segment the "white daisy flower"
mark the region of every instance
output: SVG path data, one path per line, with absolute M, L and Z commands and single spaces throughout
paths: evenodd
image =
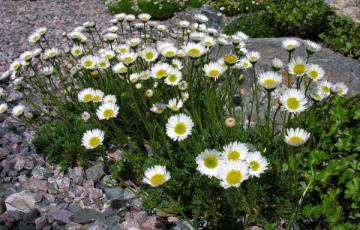
M 38 49 L 34 49 L 32 52 L 33 57 L 39 57 L 42 52 L 42 49 L 40 48 L 36 48 Z
M 221 157 L 221 155 L 217 150 L 213 149 L 206 149 L 196 157 L 197 170 L 202 174 L 210 177 L 215 176 L 216 176 L 223 165 L 223 160 Z
M 218 40 L 219 44 L 223 46 L 226 45 L 230 44 L 229 40 L 225 38 L 219 38 Z
M 228 128 L 232 128 L 235 127 L 236 123 L 236 119 L 233 117 L 229 117 L 225 119 L 225 124 Z
M 110 63 L 107 59 L 101 58 L 99 58 L 97 62 L 97 68 L 103 70 L 108 69 L 110 67 Z
M 311 80 L 316 81 L 320 80 L 324 77 L 325 73 L 324 69 L 319 66 L 320 65 L 314 64 L 308 64 L 306 74 Z
M 6 103 L 2 103 L 1 105 L 0 103 L 0 114 L 2 114 L 6 112 L 8 108 L 8 105 Z
M 190 37 L 191 40 L 197 42 L 199 42 L 203 40 L 207 35 L 205 33 L 201 32 L 193 31 L 195 32 L 191 32 Z
M 34 44 L 32 43 L 36 43 L 39 42 L 41 38 L 41 34 L 37 33 L 39 32 L 35 32 L 31 34 L 28 38 L 28 42 Z
M 219 32 L 218 31 L 217 29 L 213 28 L 207 28 L 207 31 L 206 31 L 209 35 L 213 36 L 217 36 Z
M 239 187 L 241 183 L 247 179 L 248 179 L 248 167 L 245 162 L 238 161 L 236 162 L 229 162 L 223 166 L 221 170 L 219 170 L 218 177 L 221 181 L 221 183 L 220 183 L 223 188 L 227 189 L 231 187 Z
M 169 43 L 163 43 L 165 44 L 158 43 L 162 45 L 158 45 L 158 49 L 162 56 L 166 57 L 167 58 L 172 58 L 176 56 L 178 51 L 178 50 L 173 44 Z M 169 45 L 166 45 L 167 44 Z
M 87 149 L 93 149 L 103 144 L 103 142 L 105 134 L 102 130 L 98 129 L 92 129 L 94 130 L 89 130 L 84 133 L 82 139 L 82 145 Z
M 25 61 L 30 61 L 33 57 L 33 53 L 29 51 L 27 51 L 23 52 L 20 56 L 20 60 L 21 59 Z
M 287 111 L 291 113 L 299 113 L 303 111 L 307 108 L 307 102 L 308 102 L 303 92 L 299 90 L 295 89 L 287 89 L 280 97 L 279 99 L 282 105 L 282 108 Z
M 166 182 L 171 178 L 170 173 L 167 171 L 165 166 L 157 165 L 147 169 L 146 170 L 144 174 L 143 182 L 153 187 L 158 187 L 162 185 Z
M 349 90 L 347 86 L 342 82 L 337 82 L 339 83 L 334 84 L 332 88 L 332 91 L 338 95 L 340 96 L 344 96 L 347 95 Z
M 294 39 L 286 39 L 282 41 L 282 47 L 288 51 L 291 52 L 298 48 L 300 46 L 300 42 Z
M 47 28 L 45 27 L 41 27 L 37 29 L 36 32 L 40 34 L 42 36 L 46 34 L 47 30 Z
M 110 43 L 114 41 L 118 38 L 118 35 L 115 33 L 107 32 L 109 33 L 104 34 L 103 37 L 103 41 L 110 42 Z
M 129 65 L 135 62 L 137 58 L 137 54 L 133 52 L 130 52 L 122 54 L 119 56 L 119 59 L 124 63 L 122 64 Z
M 251 63 L 255 63 L 259 60 L 261 56 L 259 52 L 255 51 L 249 51 L 246 56 Z
M 154 92 L 152 89 L 147 89 L 144 93 L 145 96 L 149 98 L 151 98 L 153 96 Z
M 87 41 L 87 37 L 82 33 L 77 31 L 72 31 L 71 33 L 67 34 L 67 37 L 75 42 L 85 43 Z
M 86 69 L 87 69 L 91 70 L 96 68 L 96 66 L 98 58 L 96 56 L 88 55 L 83 57 L 82 57 L 80 61 L 81 65 Z
M 83 48 L 82 46 L 78 46 L 76 45 L 72 47 L 70 53 L 71 51 L 71 53 L 74 57 L 78 57 L 82 55 L 84 52 Z
M 150 20 L 151 19 L 151 15 L 147 13 L 141 13 L 143 14 L 139 14 L 138 17 L 142 22 L 146 22 Z
M 213 37 L 209 36 L 206 36 L 201 42 L 202 45 L 208 48 L 213 47 L 215 44 L 216 46 L 216 41 Z
M 173 111 L 179 111 L 183 106 L 183 101 L 181 99 L 173 98 L 172 100 L 171 98 L 168 102 L 167 107 Z
M 225 71 L 226 70 L 222 65 L 217 62 L 212 62 L 210 63 L 205 65 L 203 69 L 204 72 L 207 77 L 214 78 L 215 80 L 221 76 Z
M 186 139 L 189 135 L 191 135 L 192 128 L 194 127 L 194 123 L 190 117 L 186 115 L 181 113 L 181 114 L 174 115 L 169 118 L 167 123 L 166 126 L 166 132 L 168 136 L 169 137 L 174 141 L 182 141 Z
M 331 94 L 331 90 L 332 86 L 331 82 L 327 81 L 328 80 L 325 80 L 321 81 L 318 85 L 318 91 L 322 94 L 326 95 L 330 95 Z
M 151 77 L 155 78 L 156 79 L 161 79 L 165 77 L 167 77 L 171 70 L 172 69 L 170 65 L 166 63 L 164 63 L 158 62 L 160 63 L 156 63 L 151 69 Z
M 20 104 L 18 105 L 14 107 L 13 106 L 12 112 L 11 112 L 13 116 L 17 117 L 23 114 L 25 109 L 26 108 L 22 105 Z
M 176 69 L 172 68 L 169 73 L 167 77 L 166 77 L 164 81 L 165 83 L 165 84 L 169 85 L 174 86 L 178 85 L 179 83 L 182 79 L 182 75 L 181 71 L 180 71 Z
M 278 71 L 279 70 L 283 68 L 283 64 L 282 60 L 278 58 L 274 58 L 272 61 L 272 67 L 276 70 Z
M 241 31 L 239 31 L 237 32 L 231 36 L 233 43 L 238 44 L 243 41 L 248 39 L 249 38 L 248 35 L 247 35 Z
M 272 90 L 274 89 L 281 84 L 282 80 L 282 75 L 276 72 L 271 71 L 267 71 L 260 74 L 259 73 L 258 80 L 258 84 L 267 90 Z
M 119 107 L 114 103 L 107 103 L 100 105 L 96 112 L 96 114 L 99 120 L 108 120 L 111 118 L 116 118 L 118 114 L 119 110 Z
M 108 28 L 108 31 L 112 33 L 116 33 L 117 32 L 119 28 L 116 26 L 112 26 Z
M 0 80 L 3 80 L 7 78 L 11 75 L 11 71 L 7 70 L 8 71 L 3 72 L 0 77 Z
M 83 27 L 87 28 L 91 28 L 95 27 L 96 23 L 93 21 L 87 21 L 83 23 Z
M 234 66 L 234 68 L 239 69 L 245 70 L 251 68 L 252 66 L 252 65 L 248 58 L 244 57 L 245 58 L 241 58 L 238 63 L 237 62 Z
M 44 67 L 43 67 L 41 71 L 45 76 L 49 76 L 53 74 L 54 72 L 54 67 L 50 66 L 46 66 Z
M 141 39 L 139 38 L 130 38 L 132 39 L 128 40 L 128 45 L 133 48 L 138 46 L 141 42 Z
M 144 81 L 149 79 L 151 74 L 152 73 L 148 70 L 144 70 L 146 71 L 141 71 L 140 74 L 140 80 Z
M 10 68 L 10 70 L 13 72 L 17 72 L 21 67 L 22 65 L 20 61 L 19 60 L 15 60 L 11 63 Z
M 310 133 L 304 130 L 299 128 L 293 129 L 294 128 L 290 128 L 286 130 L 285 138 L 285 142 L 289 145 L 292 146 L 297 147 L 306 143 L 310 137 Z
M 208 20 L 208 17 L 203 14 L 195 14 L 194 17 L 195 20 L 200 23 L 204 23 L 208 22 L 209 18 Z
M 179 22 L 179 26 L 183 29 L 187 28 L 188 26 L 189 28 L 190 23 L 188 21 L 184 20 L 183 20 Z
M 44 53 L 47 58 L 54 58 L 60 55 L 61 53 L 59 49 L 55 48 L 49 48 L 51 49 L 46 49 Z
M 86 122 L 87 121 L 91 118 L 91 116 L 89 112 L 86 111 L 82 113 L 81 116 L 82 120 Z
M 311 99 L 315 100 L 313 101 L 317 101 L 319 102 L 323 100 L 329 96 L 330 95 L 325 95 L 320 92 L 316 92 L 310 95 Z
M 178 70 L 181 70 L 183 67 L 182 62 L 178 59 L 172 59 L 171 62 L 172 67 Z
M 296 76 L 303 76 L 307 71 L 307 67 L 308 69 L 306 62 L 304 58 L 300 57 L 295 57 L 297 58 L 292 59 L 289 64 L 288 67 L 289 69 L 289 73 Z
M 188 100 L 190 96 L 188 92 L 181 92 L 180 95 L 181 93 L 181 97 L 184 102 Z
M 139 78 L 139 73 L 132 73 L 131 75 L 130 73 L 129 79 L 131 83 L 135 83 L 138 82 Z
M 248 162 L 249 167 L 249 171 L 248 171 L 250 176 L 258 177 L 266 170 L 269 163 L 267 161 L 260 153 L 261 152 L 255 151 L 257 152 L 249 153 L 246 159 L 247 164 Z
M 223 149 L 222 155 L 225 161 L 234 161 L 245 160 L 248 154 L 248 149 L 246 145 L 242 143 L 237 142 L 233 142 L 229 144 L 224 146 Z
M 100 90 L 96 89 L 98 90 L 94 90 L 94 96 L 92 101 L 95 103 L 97 103 L 102 102 L 104 94 L 104 92 Z
M 141 53 L 141 56 L 144 60 L 148 62 L 152 62 L 156 60 L 159 54 L 158 53 L 154 48 L 149 47 L 145 48 Z
M 114 95 L 106 95 L 103 99 L 103 103 L 111 103 L 115 104 L 117 101 L 116 96 Z
M 94 98 L 95 94 L 95 90 L 91 88 L 87 88 L 83 90 L 78 93 L 78 98 L 79 102 L 86 102 L 84 103 L 91 102 Z
M 155 28 L 160 32 L 163 32 L 167 30 L 167 27 L 164 25 L 159 25 Z
M 155 103 L 155 105 L 154 103 L 150 109 L 150 111 L 155 113 L 160 114 L 167 108 L 167 105 L 162 103 Z
M 186 54 L 186 55 L 192 58 L 196 58 L 201 57 L 205 52 L 206 54 L 206 50 L 204 46 L 198 43 L 197 43 L 190 42 L 185 45 L 184 50 Z
M 120 62 L 118 63 L 112 67 L 112 71 L 116 74 L 122 74 L 127 73 L 128 69 L 128 67 L 127 67 L 122 63 Z
M 130 14 L 126 15 L 124 19 L 126 20 L 124 21 L 131 22 L 135 20 L 135 16 L 133 14 Z
M 130 51 L 130 46 L 126 44 L 120 44 L 122 45 L 117 45 L 115 49 L 115 50 L 118 54 L 122 54 L 127 53 Z
M 315 42 L 309 40 L 305 40 L 305 44 L 307 52 L 309 52 L 311 54 L 315 53 L 321 50 L 321 45 Z
M 98 53 L 101 55 L 99 56 L 108 60 L 110 60 L 114 58 L 115 56 L 115 52 L 113 50 L 107 49 L 103 49 Z
M 117 14 L 113 17 L 120 22 L 124 21 L 124 20 L 126 16 L 126 14 L 124 13 L 121 13 Z

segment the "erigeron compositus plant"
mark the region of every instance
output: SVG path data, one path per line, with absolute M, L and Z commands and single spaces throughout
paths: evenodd
M 112 144 L 120 147 L 129 146 L 124 162 L 132 164 L 134 179 L 173 195 L 166 186 L 177 180 L 196 175 L 205 181 L 213 180 L 227 191 L 230 196 L 247 182 L 256 180 L 273 167 L 267 158 L 272 157 L 275 138 L 280 136 L 290 146 L 297 147 L 305 144 L 311 136 L 305 127 L 288 127 L 298 114 L 310 109 L 312 105 L 339 95 L 343 96 L 349 91 L 343 83 L 332 84 L 323 80 L 327 74 L 320 66 L 308 63 L 311 55 L 321 49 L 315 42 L 306 41 L 307 58 L 291 56 L 301 44 L 295 39 L 284 40 L 280 45 L 289 52 L 289 60 L 273 59 L 272 69 L 260 71 L 261 54 L 256 51 L 246 51 L 247 36 L 241 31 L 231 37 L 221 34 L 217 30 L 205 27 L 208 20 L 205 15 L 195 15 L 196 24 L 181 20 L 178 29 L 169 29 L 163 25 L 151 26 L 150 15 L 141 13 L 137 19 L 134 15 L 118 14 L 102 35 L 95 22 L 89 22 L 64 35 L 69 47 L 64 51 L 46 39 L 46 29 L 37 29 L 28 39 L 34 46 L 34 50 L 25 52 L 11 64 L 9 71 L 3 74 L 2 78 L 13 76 L 12 82 L 17 82 L 20 91 L 25 93 L 28 88 L 41 100 L 42 105 L 28 98 L 28 105 L 46 117 L 67 118 L 69 112 L 77 114 L 85 122 L 94 124 L 99 128 L 86 131 L 79 143 L 83 147 L 83 152 L 99 151 L 100 146 Z M 254 143 L 247 143 L 243 137 L 253 129 L 261 130 L 261 138 Z M 245 79 L 253 81 L 248 100 L 241 92 Z M 23 104 L 11 108 L 12 116 L 22 119 L 24 111 Z M 263 114 L 260 103 L 262 91 L 266 93 L 267 105 Z M 153 156 L 144 152 L 145 145 L 157 151 Z M 0 113 L 5 113 L 8 107 L 6 103 L 1 103 Z M 231 53 L 224 53 L 224 46 L 232 46 Z M 235 95 L 241 98 L 239 107 L 234 100 Z M 176 213 L 187 219 L 183 211 L 176 209 Z M 179 176 L 178 169 L 184 169 L 183 177 Z M 142 30 L 136 37 L 134 29 Z M 283 120 L 281 125 L 276 125 L 277 120 Z M 180 36 L 170 36 L 171 32 Z M 145 191 L 142 195 L 148 197 Z

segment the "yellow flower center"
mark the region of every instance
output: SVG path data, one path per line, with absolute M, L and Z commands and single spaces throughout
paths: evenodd
M 111 109 L 107 109 L 103 111 L 103 116 L 106 118 L 110 118 L 114 116 L 114 111 Z
M 164 174 L 155 174 L 151 177 L 150 181 L 153 186 L 158 186 L 164 183 L 166 179 L 166 178 Z
M 208 157 L 204 158 L 204 165 L 208 168 L 213 169 L 217 167 L 218 165 L 218 157 L 213 155 L 209 155 L 211 156 L 206 156 Z
M 171 57 L 175 56 L 176 53 L 172 50 L 169 50 L 165 52 L 165 56 L 167 57 Z
M 108 53 L 107 55 L 106 53 L 104 57 L 108 60 L 109 60 L 114 56 L 112 54 Z
M 99 72 L 96 70 L 93 71 L 89 74 L 92 74 L 90 75 L 94 77 L 98 76 Z
M 96 95 L 95 97 L 94 95 L 93 102 L 100 102 L 102 99 L 102 97 L 98 95 Z
M 167 70 L 163 69 L 161 69 L 156 72 L 156 76 L 157 78 L 161 78 L 167 75 Z
M 172 74 L 167 77 L 168 81 L 172 83 L 176 82 L 177 78 L 176 74 Z
M 298 136 L 292 136 L 289 138 L 289 142 L 295 144 L 295 145 L 299 145 L 302 144 L 303 140 L 302 137 Z
M 187 127 L 185 123 L 184 122 L 181 122 L 177 123 L 174 129 L 175 133 L 179 135 L 183 135 L 187 130 Z
M 237 58 L 236 56 L 232 54 L 227 54 L 229 55 L 225 55 L 224 58 L 225 63 L 230 64 L 235 64 L 237 62 Z
M 229 185 L 235 185 L 240 183 L 242 179 L 242 175 L 240 171 L 238 170 L 232 170 L 228 172 L 226 176 L 226 180 Z
M 85 68 L 89 68 L 92 67 L 93 63 L 93 61 L 91 60 L 85 60 L 83 65 L 84 65 Z
M 325 85 L 326 86 L 322 86 L 322 90 L 323 92 L 328 94 L 329 92 L 330 94 L 330 88 L 329 87 Z
M 317 71 L 313 70 L 312 70 L 308 72 L 309 77 L 313 79 L 313 80 L 317 79 L 319 74 L 318 73 Z
M 293 68 L 293 72 L 298 75 L 304 74 L 305 70 L 305 65 L 303 64 L 295 64 Z
M 83 97 L 83 101 L 87 102 L 93 100 L 94 96 L 91 94 L 85 94 Z
M 240 153 L 237 151 L 233 150 L 229 152 L 228 155 L 228 160 L 239 160 L 240 158 Z
M 273 88 L 275 87 L 277 82 L 275 81 L 277 80 L 271 79 L 267 79 L 263 81 L 263 86 L 264 84 L 265 88 Z
M 291 98 L 288 98 L 286 103 L 288 108 L 293 109 L 291 110 L 296 110 L 298 107 L 299 109 L 300 103 L 298 99 L 294 97 L 289 97 Z
M 201 55 L 201 51 L 199 49 L 195 48 L 190 48 L 188 51 L 188 55 L 192 57 L 199 57 Z
M 125 48 L 120 48 L 119 50 L 120 54 L 121 52 L 122 54 L 127 52 L 127 49 Z
M 95 137 L 91 137 L 89 140 L 89 145 L 92 147 L 97 147 L 100 143 L 100 138 L 96 136 Z
M 75 55 L 80 55 L 81 54 L 81 50 L 79 49 L 75 49 L 77 50 L 74 50 Z
M 217 69 L 213 69 L 209 71 L 208 74 L 209 77 L 215 78 L 220 77 L 218 76 L 222 73 Z
M 129 56 L 127 56 L 123 58 L 123 62 L 125 63 L 129 63 L 133 61 L 133 58 Z
M 154 58 L 154 54 L 152 52 L 148 52 L 145 54 L 145 58 L 149 60 L 152 60 Z
M 56 53 L 52 51 L 48 53 L 49 58 L 50 57 L 54 57 L 56 54 Z
M 254 171 L 258 171 L 260 168 L 260 163 L 256 161 L 253 160 L 249 162 L 250 168 Z
M 106 62 L 99 62 L 98 64 L 100 68 L 106 68 Z

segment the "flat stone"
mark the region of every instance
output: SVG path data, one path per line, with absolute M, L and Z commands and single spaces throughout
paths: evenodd
M 104 164 L 102 163 L 97 163 L 97 164 L 87 169 L 86 170 L 86 175 L 87 179 L 90 179 L 95 181 L 101 179 L 101 178 L 104 174 Z
M 75 184 L 81 184 L 83 182 L 85 173 L 83 168 L 81 167 L 76 167 L 74 168 L 69 170 L 69 174 L 71 179 L 72 179 Z
M 37 179 L 48 179 L 49 176 L 51 176 L 51 174 L 50 170 L 47 169 L 39 165 L 37 165 L 37 166 L 33 168 L 32 172 L 32 176 Z
M 105 189 L 106 198 L 109 200 L 118 199 L 122 200 L 124 197 L 124 191 L 121 187 L 117 187 L 115 188 L 105 188 L 104 191 Z
M 67 210 L 63 209 L 54 209 L 56 210 L 51 210 L 48 214 L 50 218 L 61 223 L 69 223 L 70 219 L 70 218 L 72 215 L 72 213 Z
M 73 222 L 80 224 L 84 224 L 94 222 L 94 221 L 103 219 L 103 217 L 101 213 L 95 210 L 91 209 L 83 209 L 79 211 L 75 213 L 74 213 L 70 219 Z
M 39 218 L 35 219 L 35 225 L 37 230 L 39 230 L 43 229 L 46 225 L 46 220 L 45 216 L 41 216 L 43 217 L 37 217 Z
M 31 210 L 35 208 L 36 200 L 36 194 L 31 193 L 26 191 L 23 191 L 19 193 L 15 193 L 11 195 L 5 200 L 6 208 L 9 211 L 18 211 L 26 213 L 31 211 Z

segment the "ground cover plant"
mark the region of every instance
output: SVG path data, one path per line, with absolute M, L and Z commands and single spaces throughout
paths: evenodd
M 271 69 L 260 72 L 256 65 L 261 56 L 259 52 L 246 50 L 247 35 L 239 31 L 230 37 L 206 26 L 208 18 L 202 14 L 195 15 L 196 23 L 180 21 L 177 29 L 172 27 L 172 33 L 163 25 L 150 23 L 150 14 L 131 15 L 122 13 L 115 15 L 111 25 L 102 34 L 94 22 L 86 22 L 72 31 L 64 34 L 68 47 L 61 49 L 46 39 L 47 28 L 38 28 L 29 37 L 28 41 L 34 45 L 34 50 L 24 52 L 1 77 L 10 77 L 12 84 L 25 94 L 34 93 L 40 102 L 28 98 L 28 104 L 8 108 L 6 103 L 1 104 L 0 111 L 32 124 L 36 122 L 42 125 L 34 142 L 37 148 L 53 162 L 61 163 L 64 169 L 73 164 L 84 164 L 100 156 L 121 186 L 126 186 L 143 199 L 144 206 L 160 215 L 175 215 L 187 221 L 192 228 L 217 229 L 235 229 L 249 227 L 257 223 L 272 229 L 282 218 L 286 220 L 286 227 L 302 226 L 298 220 L 303 214 L 315 218 L 327 216 L 308 203 L 303 213 L 301 208 L 306 194 L 310 191 L 320 206 L 326 198 L 318 197 L 310 179 L 302 186 L 303 171 L 296 158 L 309 153 L 301 151 L 309 146 L 324 144 L 314 133 L 326 130 L 315 128 L 319 118 L 312 114 L 320 107 L 346 95 L 349 89 L 342 82 L 332 83 L 326 80 L 323 68 L 311 62 L 311 56 L 321 49 L 321 45 L 308 40 L 303 44 L 296 40 L 286 39 L 280 45 L 289 52 L 289 60 L 273 59 Z M 108 148 L 120 148 L 123 153 L 117 161 L 108 160 Z M 24 111 L 31 108 L 40 115 L 38 121 L 30 120 Z M 357 185 L 356 181 L 347 185 L 350 189 L 345 196 L 357 202 L 353 192 Z M 298 57 L 295 51 L 301 45 L 306 46 L 307 57 Z M 245 81 L 251 81 L 251 89 L 243 93 Z

